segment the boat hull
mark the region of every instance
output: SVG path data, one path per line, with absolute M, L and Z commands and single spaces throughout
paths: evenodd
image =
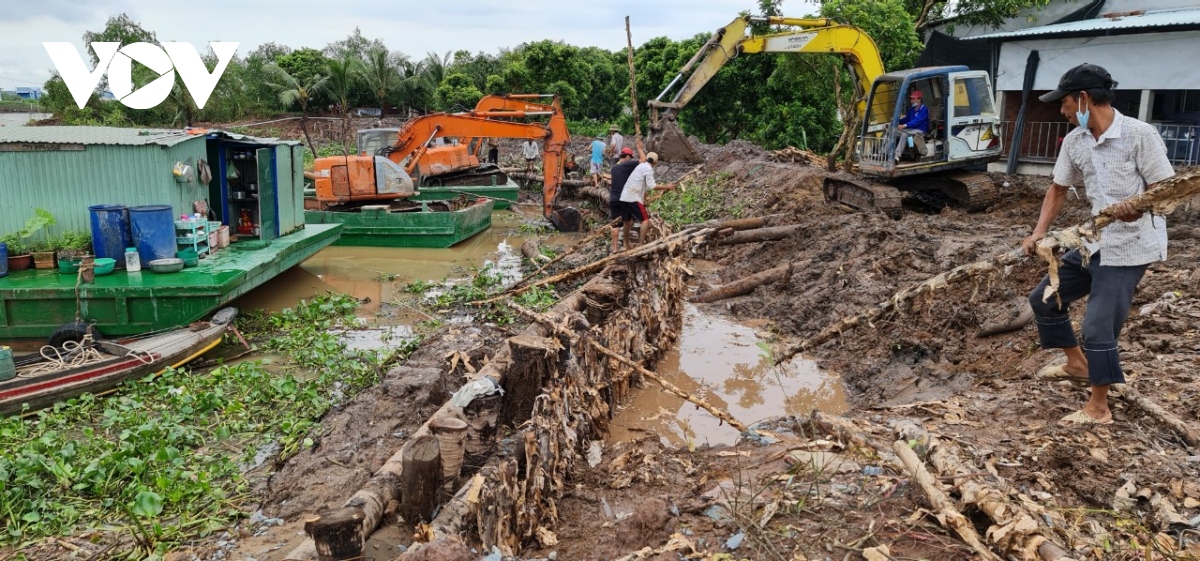
M 341 236 L 335 245 L 352 246 L 418 248 L 449 248 L 489 228 L 494 204 L 492 200 L 482 199 L 476 203 L 458 210 L 448 211 L 433 211 L 391 212 L 385 209 L 354 211 L 305 210 L 305 220 L 307 224 L 339 224 L 343 227 Z
M 44 339 L 64 324 L 77 321 L 77 316 L 87 323 L 93 323 L 105 337 L 128 336 L 171 329 L 201 320 L 213 311 L 310 257 L 336 240 L 342 229 L 336 224 L 312 225 L 269 241 L 243 240 L 201 261 L 199 265 L 172 274 L 157 274 L 145 268 L 136 274 L 119 271 L 95 278 L 93 282 L 79 286 L 77 299 L 76 276 L 44 271 L 16 271 L 0 279 L 0 340 Z

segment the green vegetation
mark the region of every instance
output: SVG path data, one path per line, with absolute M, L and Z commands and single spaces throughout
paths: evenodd
M 488 265 L 481 269 L 472 266 L 470 279 L 461 283 L 452 283 L 445 280 L 439 283 L 416 280 L 404 287 L 405 291 L 422 296 L 418 303 L 428 312 L 434 314 L 447 314 L 453 312 L 464 312 L 500 326 L 511 325 L 518 319 L 515 313 L 501 302 L 478 305 L 471 304 L 493 297 L 504 289 L 503 278 Z M 516 296 L 512 300 L 518 304 L 539 311 L 545 311 L 557 303 L 558 297 L 553 286 L 537 287 Z M 438 327 L 443 320 L 435 318 L 431 326 Z
M 558 93 L 573 134 L 588 136 L 604 132 L 615 122 L 626 133 L 633 132 L 626 53 L 547 40 L 524 43 L 493 54 L 461 50 L 426 54 L 422 59 L 389 50 L 383 40 L 366 38 L 357 28 L 344 39 L 319 48 L 266 43 L 231 61 L 204 109 L 197 109 L 180 82 L 164 104 L 149 110 L 132 110 L 94 96 L 83 110 L 77 108 L 60 77 L 46 82 L 43 105 L 67 124 L 104 124 L 126 126 L 170 125 L 266 118 L 287 112 L 343 114 L 352 107 L 384 107 L 389 114 L 469 109 L 486 93 Z M 847 98 L 854 89 L 850 73 L 837 71 L 845 63 L 840 57 L 824 55 L 760 54 L 736 58 L 720 70 L 678 117 L 684 130 L 711 144 L 742 138 L 773 149 L 792 144 L 822 152 L 834 147 L 842 128 L 834 87 L 840 85 Z M 954 16 L 960 23 L 994 25 L 1027 9 L 1044 7 L 1050 0 L 821 0 L 817 14 L 794 13 L 786 15 L 826 17 L 864 29 L 882 50 L 886 70 L 912 67 L 923 47 L 917 32 L 933 21 Z M 646 120 L 646 101 L 658 96 L 714 30 L 700 29 L 689 39 L 650 38 L 635 49 L 638 103 Z M 111 17 L 102 31 L 84 33 L 83 41 L 158 42 L 158 37 L 124 14 Z M 780 0 L 759 0 L 759 14 L 780 15 Z M 146 68 L 135 68 L 134 81 L 140 86 L 157 77 Z M 769 26 L 757 24 L 754 32 L 771 33 Z M 215 54 L 204 54 L 210 69 L 215 63 Z
M 667 194 L 652 204 L 652 211 L 677 230 L 685 225 L 698 223 L 718 218 L 736 219 L 742 217 L 744 210 L 744 202 L 735 202 L 735 198 L 730 194 L 729 183 L 732 177 L 731 173 L 723 171 L 707 177 L 699 184 L 693 183 L 689 184 L 686 191 L 680 190 Z
M 152 557 L 187 539 L 227 528 L 230 521 L 243 515 L 249 484 L 246 472 L 260 462 L 286 458 L 313 444 L 309 436 L 326 410 L 378 382 L 378 374 L 389 362 L 408 355 L 417 345 L 377 352 L 350 351 L 327 330 L 351 320 L 357 303 L 348 296 L 330 295 L 272 315 L 257 314 L 240 321 L 250 337 L 265 339 L 264 347 L 287 358 L 284 374 L 271 373 L 258 361 L 219 366 L 203 374 L 168 368 L 162 375 L 124 384 L 119 394 L 104 400 L 87 394 L 24 419 L 15 416 L 0 421 L 0 508 L 5 520 L 0 545 L 16 545 L 47 536 L 70 534 L 82 527 L 105 527 L 133 533 L 142 549 L 123 554 L 130 559 Z

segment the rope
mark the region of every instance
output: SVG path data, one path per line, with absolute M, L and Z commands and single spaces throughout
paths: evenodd
M 68 341 L 63 344 L 62 351 L 55 347 L 48 345 L 42 346 L 39 353 L 46 361 L 31 369 L 21 373 L 17 376 L 29 378 L 49 373 L 83 366 L 104 360 L 105 356 L 92 346 L 93 340 L 91 334 L 86 334 L 81 342 Z

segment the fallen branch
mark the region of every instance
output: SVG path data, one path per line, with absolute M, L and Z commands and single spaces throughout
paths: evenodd
M 1186 424 L 1183 420 L 1166 410 L 1161 406 L 1144 396 L 1129 384 L 1113 386 L 1112 393 L 1132 405 L 1138 408 L 1179 435 L 1188 445 L 1193 447 L 1200 446 L 1200 436 Z
M 796 264 L 792 263 L 782 265 L 721 286 L 693 298 L 691 302 L 700 303 L 710 303 L 750 293 L 759 286 L 779 281 L 788 276 L 790 271 Z
M 766 227 L 772 225 L 779 219 L 794 216 L 789 213 L 780 213 L 776 214 L 757 217 L 723 220 L 711 220 L 706 222 L 686 225 L 683 229 L 692 228 L 710 228 L 718 231 L 727 229 L 731 229 L 736 231 L 754 229 Z
M 895 441 L 892 449 L 897 455 L 901 467 L 905 469 L 926 495 L 940 523 L 957 534 L 983 559 L 990 561 L 1001 561 L 1000 557 L 983 544 L 979 535 L 972 524 L 954 505 L 940 488 L 911 447 L 905 441 Z
M 681 389 L 630 359 L 609 349 L 589 337 L 585 333 L 580 335 L 593 348 L 599 353 L 635 370 L 643 376 L 657 382 L 663 389 L 704 409 L 716 417 L 743 432 L 747 430 L 747 426 L 722 409 L 709 403 L 701 398 Z M 530 310 L 512 302 L 507 302 L 508 306 L 522 315 L 562 336 L 570 337 L 574 334 L 555 322 L 548 316 Z
M 712 229 L 688 229 L 650 243 L 617 253 L 608 256 L 572 270 L 538 281 L 520 288 L 511 288 L 491 298 L 469 303 L 477 306 L 493 303 L 522 293 L 534 288 L 556 283 L 599 270 L 611 262 L 632 259 L 664 251 L 671 251 L 682 243 L 699 240 L 712 233 Z
M 984 260 L 957 267 L 916 285 L 898 292 L 890 298 L 856 315 L 843 319 L 824 329 L 816 335 L 797 344 L 778 354 L 777 364 L 784 362 L 797 354 L 826 342 L 853 328 L 867 324 L 917 297 L 965 280 L 991 273 L 1024 261 L 1025 255 L 1021 247 Z M 1115 219 L 1114 205 L 1105 208 L 1088 223 L 1048 233 L 1037 243 L 1037 253 L 1047 262 L 1051 281 L 1044 298 L 1048 298 L 1057 292 L 1058 282 L 1056 248 L 1082 248 L 1084 240 L 1098 239 L 1098 233 Z M 1200 170 L 1194 169 L 1158 183 L 1157 187 L 1127 200 L 1139 211 L 1166 215 L 1188 198 L 1200 192 Z
M 614 220 L 600 228 L 587 237 L 581 240 L 569 248 L 563 253 L 541 266 L 537 270 L 514 283 L 508 290 L 512 290 L 517 288 L 540 274 L 548 267 L 577 252 L 580 248 L 585 247 L 593 241 L 605 234 L 609 234 L 609 228 L 618 221 Z
M 1069 561 L 1064 548 L 1052 542 L 1043 534 L 1037 518 L 1027 510 L 1026 506 L 1041 510 L 1038 515 L 1046 513 L 1037 505 L 1021 505 L 1005 500 L 1006 494 L 988 485 L 966 478 L 954 486 L 961 494 L 963 505 L 975 507 L 994 523 L 986 532 L 986 538 L 1002 552 L 1017 559 L 1034 559 L 1035 555 L 1043 561 Z M 905 420 L 894 423 L 894 431 L 904 442 L 914 441 L 928 451 L 928 460 L 942 475 L 966 475 L 976 471 L 963 465 L 957 452 L 957 446 L 947 441 L 941 441 L 913 422 Z
M 716 245 L 723 246 L 738 244 L 779 240 L 789 237 L 802 229 L 803 225 L 796 224 L 739 231 L 718 240 Z

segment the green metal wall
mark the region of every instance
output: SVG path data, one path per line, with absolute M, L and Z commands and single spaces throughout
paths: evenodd
M 302 223 L 303 216 L 296 213 L 294 201 L 297 191 L 294 185 L 295 181 L 295 175 L 293 169 L 292 147 L 287 145 L 276 145 L 275 150 L 276 175 L 278 192 L 277 202 L 279 231 L 280 235 L 284 235 L 296 229 L 297 225 Z
M 209 188 L 197 181 L 181 184 L 175 181 L 171 169 L 177 161 L 207 159 L 206 138 L 199 136 L 169 147 L 157 145 L 130 146 L 112 145 L 89 145 L 82 151 L 0 152 L 0 236 L 19 230 L 36 207 L 46 209 L 55 215 L 58 224 L 50 232 L 56 235 L 66 230 L 90 230 L 89 206 L 99 204 L 118 204 L 132 206 L 155 204 L 171 204 L 177 215 L 192 212 L 192 202 L 209 198 Z

